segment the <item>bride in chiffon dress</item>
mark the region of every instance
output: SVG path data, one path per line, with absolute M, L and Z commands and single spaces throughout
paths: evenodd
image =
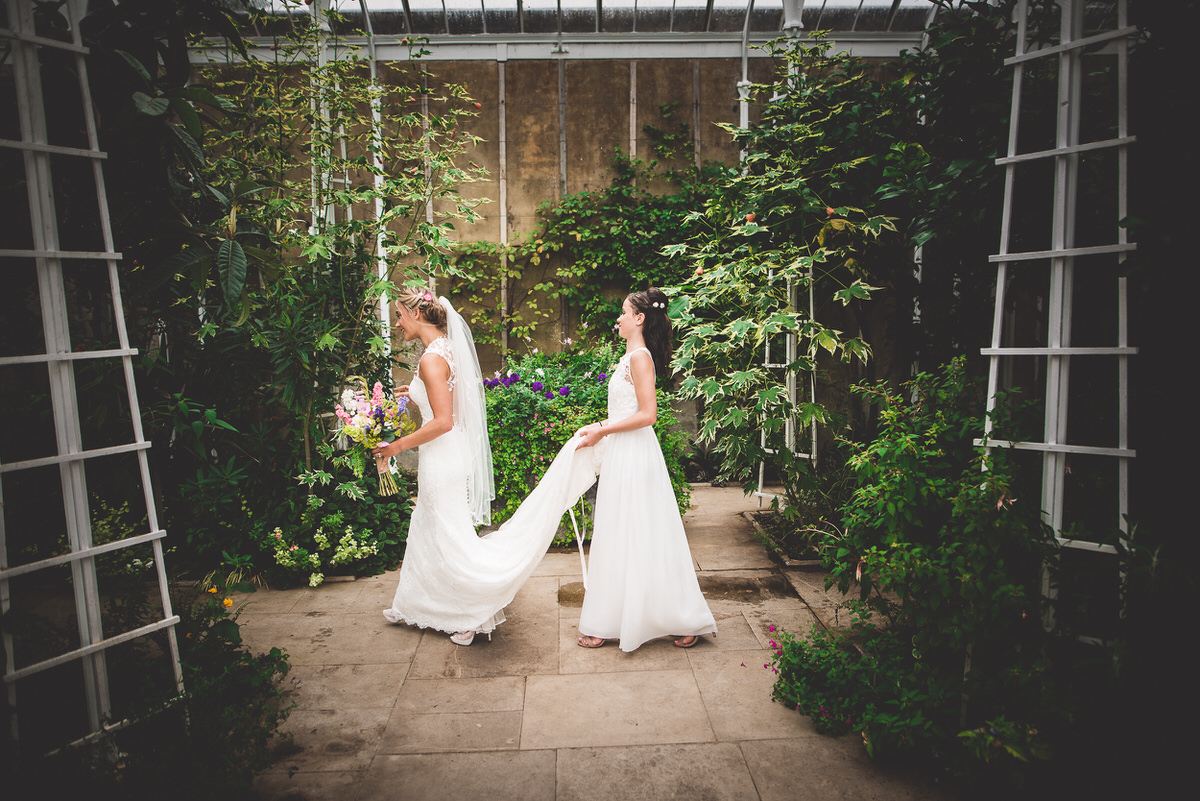
M 580 450 L 598 449 L 600 469 L 586 590 L 579 627 L 581 647 L 596 647 L 616 638 L 622 651 L 632 651 L 651 639 L 671 635 L 683 635 L 674 645 L 691 648 L 701 635 L 716 633 L 715 621 L 701 591 L 663 454 L 652 426 L 657 418 L 654 371 L 669 362 L 670 330 L 665 294 L 656 289 L 631 294 L 625 301 L 617 325 L 619 335 L 626 340 L 626 352 L 611 373 L 608 386 L 608 419 L 579 430 Z

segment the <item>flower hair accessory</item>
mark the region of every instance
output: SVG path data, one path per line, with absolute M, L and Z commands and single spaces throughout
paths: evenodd
M 665 309 L 666 307 L 665 302 L 655 301 L 650 304 L 652 308 Z
M 434 296 L 429 290 L 425 290 L 421 297 L 423 301 L 427 302 L 431 302 L 434 300 Z

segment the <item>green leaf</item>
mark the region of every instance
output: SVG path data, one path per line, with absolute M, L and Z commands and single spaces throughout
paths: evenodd
M 140 60 L 131 54 L 123 50 L 117 49 L 113 51 L 123 59 L 140 75 L 147 85 L 151 84 L 153 79 Z
M 218 281 L 227 304 L 233 306 L 236 300 L 240 298 L 245 282 L 247 271 L 247 259 L 240 243 L 232 239 L 226 239 L 221 244 L 217 255 Z
M 197 141 L 201 140 L 203 131 L 199 114 L 188 100 L 178 97 L 171 97 L 168 101 L 170 108 L 180 120 L 188 134 Z
M 169 106 L 169 102 L 167 98 L 161 96 L 153 98 L 142 92 L 135 92 L 132 97 L 134 105 L 138 112 L 147 116 L 155 117 L 160 116 L 168 110 Z

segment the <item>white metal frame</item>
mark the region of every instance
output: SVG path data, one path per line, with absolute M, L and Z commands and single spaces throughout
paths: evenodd
M 57 464 L 61 480 L 70 553 L 16 566 L 10 565 L 4 518 L 0 511 L 0 613 L 8 612 L 12 603 L 10 581 L 17 576 L 69 564 L 81 647 L 18 669 L 12 635 L 4 632 L 5 661 L 3 676 L 12 715 L 9 723 L 15 740 L 18 734 L 16 681 L 77 659 L 82 663 L 90 734 L 82 738 L 86 742 L 126 725 L 128 721 L 112 723 L 105 649 L 166 629 L 176 684 L 182 693 L 183 685 L 174 625 L 180 620 L 172 612 L 162 544 L 165 532 L 159 527 L 146 453 L 151 444 L 144 439 L 131 359 L 138 351 L 130 347 L 123 314 L 117 268 L 121 254 L 114 251 L 102 165 L 107 155 L 99 149 L 90 93 L 84 48 L 77 23 L 85 7 L 85 0 L 70 0 L 64 7 L 72 35 L 71 43 L 36 36 L 32 4 L 17 0 L 5 0 L 10 28 L 0 30 L 0 37 L 10 40 L 22 141 L 0 141 L 0 146 L 23 151 L 34 248 L 0 250 L 0 259 L 34 259 L 36 266 L 46 353 L 0 358 L 0 366 L 44 362 L 48 372 L 58 454 L 0 465 L 0 475 Z M 151 547 L 163 612 L 162 618 L 137 629 L 110 636 L 104 634 L 95 563 L 97 555 L 148 543 Z M 122 453 L 134 453 L 138 461 L 149 531 L 99 546 L 93 545 L 84 460 Z M 74 373 L 75 360 L 116 358 L 121 360 L 132 421 L 132 440 L 124 445 L 83 450 Z M 70 342 L 63 272 L 63 260 L 86 260 L 106 263 L 119 349 L 75 353 Z M 103 252 L 61 251 L 51 173 L 51 154 L 90 159 L 96 188 L 97 213 L 104 244 Z M 38 48 L 53 48 L 74 53 L 88 139 L 87 149 L 59 147 L 48 141 Z
M 1033 450 L 1043 453 L 1041 508 L 1044 521 L 1053 529 L 1062 547 L 1114 554 L 1117 546 L 1063 537 L 1065 480 L 1070 454 L 1111 457 L 1118 460 L 1118 518 L 1114 523 L 1124 545 L 1129 534 L 1125 527 L 1129 504 L 1128 461 L 1136 456 L 1128 440 L 1128 359 L 1138 351 L 1128 344 L 1125 280 L 1117 279 L 1117 341 L 1113 347 L 1075 347 L 1071 345 L 1072 291 L 1076 258 L 1111 253 L 1120 261 L 1137 246 L 1127 241 L 1127 231 L 1117 223 L 1127 215 L 1127 152 L 1134 139 L 1128 132 L 1127 95 L 1127 40 L 1137 29 L 1127 24 L 1126 0 L 1117 0 L 1117 27 L 1110 31 L 1083 38 L 1084 0 L 1060 0 L 1061 34 L 1058 45 L 1028 51 L 1027 0 L 1021 0 L 1017 8 L 1017 52 L 1004 63 L 1014 68 L 1008 155 L 995 161 L 1006 170 L 1000 253 L 989 258 L 998 266 L 991 347 L 980 350 L 989 357 L 988 406 L 984 445 Z M 1072 358 L 1109 357 L 1118 360 L 1118 418 L 1117 447 L 1099 447 L 1067 443 L 1068 391 Z M 992 439 L 991 416 L 1010 356 L 1044 356 L 1047 362 L 1044 436 L 1042 442 L 1011 442 Z M 1076 247 L 1075 219 L 1080 153 L 1114 147 L 1118 154 L 1116 242 L 1102 246 Z M 1050 290 L 1047 347 L 1004 347 L 1007 320 L 1004 310 L 1009 264 L 1032 261 L 1048 261 Z M 1050 250 L 1014 253 L 1009 251 L 1014 205 L 1014 184 L 1017 164 L 1044 159 L 1054 159 L 1054 200 Z M 1022 154 L 1016 152 L 1024 65 L 1038 58 L 1058 58 L 1058 115 L 1055 148 Z M 1082 49 L 1109 42 L 1117 54 L 1117 137 L 1103 141 L 1080 143 L 1080 111 L 1082 96 Z M 1055 592 L 1047 572 L 1043 574 L 1043 593 L 1052 598 Z

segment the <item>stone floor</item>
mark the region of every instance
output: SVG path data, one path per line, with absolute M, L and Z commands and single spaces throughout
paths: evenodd
M 262 798 L 350 801 L 448 799 L 583 801 L 590 799 L 887 799 L 949 799 L 935 783 L 872 764 L 856 738 L 818 736 L 808 719 L 771 700 L 770 627 L 804 634 L 816 618 L 831 622 L 835 599 L 825 593 L 820 574 L 781 568 L 769 560 L 744 514 L 757 506 L 739 490 L 696 485 L 685 524 L 702 585 L 720 632 L 688 651 L 658 639 L 627 655 L 612 645 L 588 651 L 575 645 L 582 593 L 578 552 L 551 552 L 506 612 L 508 620 L 493 636 L 462 649 L 441 633 L 387 624 L 379 614 L 394 594 L 396 574 L 247 596 L 240 618 L 244 638 L 256 651 L 279 645 L 291 655 L 290 692 L 297 705 L 283 728 L 292 741 L 281 745 L 279 758 L 255 783 Z

